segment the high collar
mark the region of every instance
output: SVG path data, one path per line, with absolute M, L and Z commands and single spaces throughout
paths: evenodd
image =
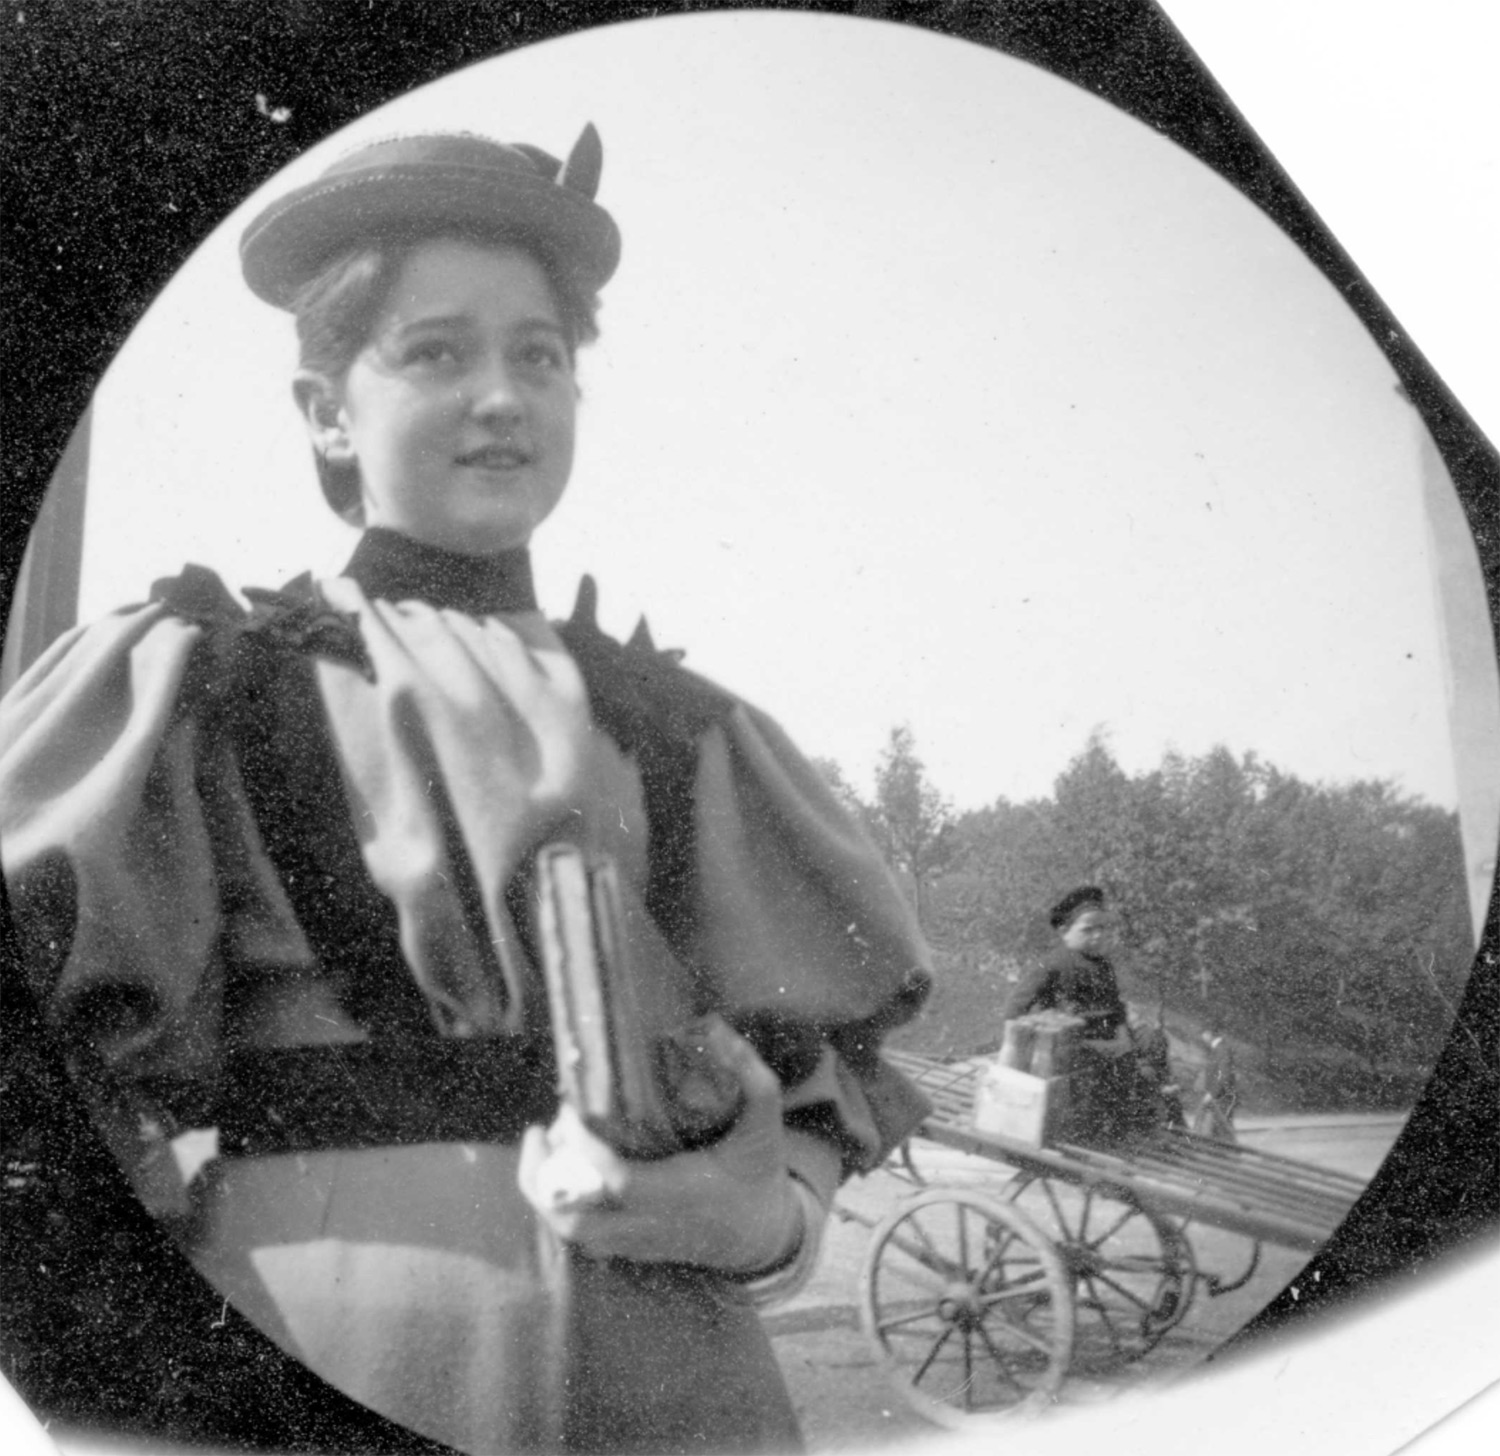
M 388 528 L 372 527 L 365 530 L 343 574 L 358 583 L 368 597 L 395 601 L 418 600 L 439 608 L 449 608 L 477 616 L 537 610 L 529 554 L 524 547 L 476 557 L 424 544 Z

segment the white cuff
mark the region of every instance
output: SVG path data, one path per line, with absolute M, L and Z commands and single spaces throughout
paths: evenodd
M 801 1232 L 795 1247 L 788 1256 L 761 1274 L 733 1277 L 732 1287 L 740 1298 L 758 1307 L 779 1303 L 790 1298 L 802 1289 L 811 1277 L 820 1253 L 827 1210 L 808 1183 L 793 1171 L 788 1176 L 797 1195 L 801 1209 Z

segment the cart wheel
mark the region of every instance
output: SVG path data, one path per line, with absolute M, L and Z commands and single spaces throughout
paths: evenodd
M 1196 1264 L 1190 1242 L 1171 1221 L 1142 1202 L 1140 1196 L 1120 1186 L 1079 1186 L 1042 1176 L 1022 1175 L 1005 1196 L 1025 1212 L 1044 1236 L 1055 1244 L 1074 1288 L 1077 1312 L 1074 1369 L 1094 1373 L 1143 1357 L 1185 1316 L 1195 1291 Z
M 918 1413 L 940 1425 L 956 1427 L 1004 1416 L 1035 1413 L 1049 1405 L 1066 1374 L 1071 1353 L 1074 1317 L 1070 1284 L 1059 1256 L 1026 1216 L 1006 1203 L 959 1190 L 932 1189 L 909 1198 L 876 1227 L 861 1275 L 861 1320 L 895 1387 Z

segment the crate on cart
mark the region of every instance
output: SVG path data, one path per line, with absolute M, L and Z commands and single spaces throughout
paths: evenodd
M 1079 1082 L 1077 1051 L 1085 1024 L 1082 1018 L 1057 1011 L 1043 1011 L 1008 1021 L 999 1053 L 974 1079 L 973 1125 L 981 1131 L 1037 1147 L 1058 1141 L 1071 1133 L 1075 1123 L 1075 1109 L 1084 1104 L 1083 1089 Z

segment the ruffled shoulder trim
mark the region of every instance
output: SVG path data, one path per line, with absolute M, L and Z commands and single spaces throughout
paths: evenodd
M 206 627 L 238 625 L 245 620 L 246 613 L 233 596 L 217 572 L 197 564 L 187 564 L 177 576 L 158 579 L 153 583 L 149 593 L 149 600 L 159 602 L 175 615 Z
M 349 663 L 369 678 L 373 672 L 353 613 L 340 612 L 328 604 L 310 573 L 304 573 L 279 589 L 246 588 L 244 594 L 251 606 L 246 612 L 214 570 L 190 563 L 176 576 L 156 581 L 149 596 L 177 616 L 211 630 L 217 655 L 233 651 L 245 639 L 303 654 L 329 657 Z
M 625 753 L 638 755 L 671 744 L 685 745 L 696 741 L 708 729 L 727 720 L 741 703 L 737 697 L 682 666 L 682 650 L 656 648 L 644 618 L 624 645 L 605 633 L 597 623 L 598 589 L 592 576 L 583 577 L 570 619 L 552 624 L 582 672 L 596 720 Z

